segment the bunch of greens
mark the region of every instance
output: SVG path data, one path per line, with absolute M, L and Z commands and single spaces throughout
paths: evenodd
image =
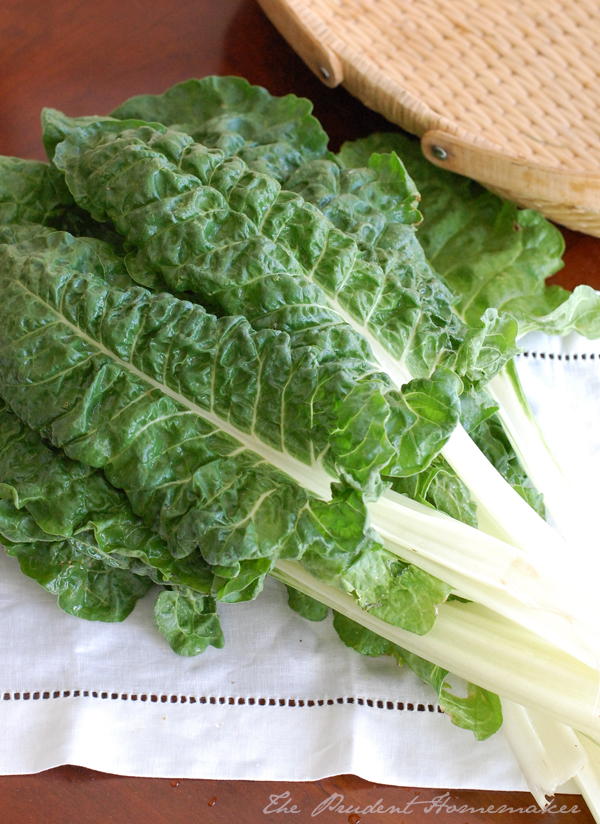
M 344 642 L 365 655 L 391 654 L 430 683 L 453 721 L 487 738 L 502 722 L 497 691 L 519 703 L 534 704 L 572 726 L 599 734 L 593 712 L 600 645 L 594 593 L 560 565 L 569 549 L 540 516 L 544 508 L 506 434 L 488 389 L 511 367 L 517 335 L 531 328 L 596 333 L 599 315 L 595 295 L 548 290 L 543 280 L 560 266 L 561 237 L 546 221 L 429 167 L 401 135 L 375 135 L 332 154 L 306 100 L 273 97 L 237 78 L 208 78 L 178 85 L 163 95 L 133 98 L 107 117 L 68 118 L 52 110 L 44 114 L 44 140 L 51 165 L 6 158 L 0 162 L 0 352 L 0 394 L 38 449 L 47 450 L 58 468 L 16 479 L 13 439 L 1 440 L 9 460 L 0 477 L 12 498 L 6 524 L 23 514 L 28 522 L 0 530 L 25 571 L 69 602 L 79 603 L 71 568 L 101 570 L 115 593 L 156 582 L 166 585 L 155 610 L 159 627 L 176 651 L 189 655 L 222 644 L 215 604 L 256 598 L 268 573 L 289 585 L 291 606 L 313 621 L 336 609 L 334 625 Z M 123 524 L 92 496 L 68 524 L 50 527 L 30 501 L 47 498 L 62 464 L 112 491 Z M 472 680 L 467 699 L 452 695 L 445 680 L 448 670 Z M 77 606 L 84 618 L 103 617 Z

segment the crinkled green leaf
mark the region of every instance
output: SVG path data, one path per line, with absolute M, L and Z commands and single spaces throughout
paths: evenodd
M 256 559 L 247 559 L 229 568 L 216 566 L 212 567 L 212 571 L 215 575 L 215 584 L 213 588 L 221 601 L 228 603 L 238 603 L 256 598 L 263 588 L 265 576 L 270 572 L 273 566 L 272 558 L 258 558 Z
M 239 516 L 249 515 L 260 501 L 263 518 L 253 518 L 247 526 L 241 519 L 240 547 L 250 559 L 290 537 L 286 499 L 305 505 L 308 495 L 242 445 L 227 429 L 246 435 L 252 428 L 259 361 L 251 332 L 243 319 L 218 320 L 198 307 L 168 296 L 152 296 L 138 287 L 130 293 L 112 289 L 93 275 L 78 275 L 75 267 L 56 265 L 76 243 L 58 233 L 33 243 L 0 248 L 6 301 L 3 313 L 2 392 L 31 427 L 42 431 L 71 456 L 92 466 L 101 466 L 114 486 L 127 488 L 138 512 L 167 535 L 176 556 L 186 557 L 201 540 L 212 564 L 240 561 L 236 540 L 230 548 L 221 539 L 228 528 L 235 535 Z M 218 489 L 220 496 L 213 513 L 192 506 L 199 500 L 211 501 Z M 214 534 L 214 555 L 206 536 Z
M 326 311 L 334 323 L 332 308 L 351 321 L 357 330 L 382 342 L 397 359 L 405 358 L 413 375 L 428 375 L 438 365 L 452 365 L 466 330 L 451 309 L 451 295 L 438 278 L 431 275 L 425 289 L 420 274 L 408 262 L 398 266 L 397 256 L 365 252 L 353 238 L 336 229 L 317 209 L 297 195 L 282 190 L 275 179 L 248 169 L 240 158 L 227 158 L 220 152 L 194 143 L 187 135 L 151 126 L 139 127 L 136 122 L 102 120 L 87 126 L 53 111 L 44 112 L 45 128 L 65 135 L 65 140 L 57 145 L 53 160 L 66 174 L 66 182 L 77 203 L 99 220 L 111 218 L 118 230 L 138 252 L 128 257 L 128 270 L 137 281 L 152 285 L 165 281 L 171 289 L 195 291 L 208 301 L 218 302 L 226 313 L 244 312 L 256 328 L 261 324 L 294 331 L 305 326 L 319 306 L 320 324 Z
M 196 592 L 210 593 L 214 577 L 201 558 L 177 560 L 170 555 L 160 538 L 145 527 L 133 514 L 123 494 L 109 485 L 101 473 L 72 460 L 45 442 L 2 404 L 0 417 L 0 536 L 9 554 L 18 558 L 22 571 L 58 597 L 58 604 L 66 612 L 88 620 L 121 621 L 130 613 L 137 599 L 143 596 L 154 581 L 188 584 Z M 214 633 L 218 632 L 218 618 L 214 615 L 212 622 Z M 55 533 L 43 531 L 42 525 Z
M 445 290 L 446 286 L 438 271 L 433 271 L 423 251 L 420 232 L 414 232 L 422 217 L 416 206 L 421 197 L 405 167 L 394 150 L 400 151 L 403 147 L 402 141 L 397 146 L 391 139 L 386 146 L 385 135 L 373 135 L 372 138 L 345 144 L 338 155 L 329 160 L 308 162 L 285 182 L 283 186 L 299 193 L 322 212 L 337 226 L 356 239 L 357 243 L 373 255 L 384 270 L 412 267 L 421 288 L 452 303 L 456 302 Z M 457 372 L 468 376 L 471 381 L 486 383 L 516 351 L 515 342 L 517 327 L 510 317 L 499 317 L 496 311 L 485 312 L 486 305 L 479 314 L 468 319 L 471 329 L 458 351 L 458 361 L 453 365 Z M 311 186 L 313 174 L 317 178 Z
M 317 622 L 324 620 L 328 615 L 329 609 L 326 605 L 308 595 L 293 587 L 287 585 L 288 599 L 288 603 L 291 609 L 297 612 L 305 619 Z
M 397 625 L 399 615 L 404 625 L 411 626 L 411 631 L 419 634 L 426 634 L 434 625 L 437 613 L 436 607 L 447 599 L 451 591 L 451 587 L 415 566 L 402 563 L 394 554 L 383 551 L 379 553 L 363 554 L 343 575 L 344 590 L 352 594 L 362 608 L 387 623 Z M 307 563 L 305 564 L 312 573 L 314 567 Z M 321 572 L 320 577 L 327 582 L 325 574 Z
M 404 234 L 398 234 L 399 226 L 389 224 L 388 214 L 396 214 L 390 205 L 379 214 L 363 211 L 374 232 L 371 242 L 412 260 L 415 267 L 427 270 L 427 264 L 422 254 L 419 259 L 420 241 L 436 263 L 444 259 L 440 249 L 433 244 L 443 239 L 453 242 L 457 258 L 463 255 L 465 260 L 502 283 L 504 267 L 512 260 L 511 265 L 536 271 L 536 257 L 540 244 L 546 251 L 539 265 L 547 277 L 559 266 L 563 238 L 542 218 L 534 212 L 518 212 L 514 206 L 505 204 L 470 181 L 438 170 L 422 157 L 419 145 L 404 136 L 384 134 L 345 144 L 335 161 L 340 170 L 338 175 L 331 174 L 328 184 L 321 183 L 320 191 L 309 191 L 304 193 L 319 209 L 334 211 L 340 198 L 339 185 L 334 182 L 348 175 L 360 176 L 373 168 L 372 158 L 386 157 L 378 152 L 399 151 L 423 193 L 422 210 L 427 219 L 415 235 L 413 226 L 407 226 Z M 509 315 L 483 304 L 476 304 L 467 318 L 472 330 L 466 334 L 460 357 L 465 362 L 457 369 L 484 385 L 505 363 L 508 356 L 516 353 L 515 338 L 524 329 Z M 477 443 L 486 444 L 486 454 L 496 467 L 541 514 L 543 510 L 540 496 L 534 491 L 520 467 L 513 449 L 505 438 L 500 438 L 497 423 L 483 424 L 496 410 L 482 394 L 469 390 L 461 396 L 463 423 L 471 433 L 477 428 Z M 453 473 L 439 475 L 446 489 L 431 481 L 436 475 L 435 461 L 431 468 L 404 480 L 393 479 L 394 487 L 425 503 L 429 503 L 475 526 L 475 509 L 464 486 Z M 411 192 L 410 185 L 389 192 L 389 199 L 399 207 Z M 310 163 L 300 170 L 284 185 L 294 187 L 303 174 L 310 177 Z M 526 228 L 515 238 L 514 226 L 507 223 L 513 219 Z M 366 235 L 366 228 L 358 223 L 354 230 Z M 576 298 L 575 294 L 570 301 L 562 305 L 565 312 Z M 450 185 L 455 182 L 459 193 L 453 193 Z M 595 294 L 590 303 L 590 314 L 596 301 Z M 470 235 L 477 229 L 476 244 Z M 354 229 L 347 221 L 346 232 Z M 557 323 L 566 330 L 566 323 Z M 530 302 L 530 294 L 523 302 Z
M 449 684 L 445 683 L 438 697 L 440 707 L 449 717 L 453 724 L 464 729 L 471 730 L 477 740 L 485 740 L 498 731 L 502 725 L 503 718 L 500 698 L 494 693 L 471 683 L 467 683 L 467 695 L 463 696 L 453 693 Z M 407 665 L 411 665 L 407 659 Z
M 374 657 L 385 654 L 394 657 L 400 664 L 404 663 L 427 684 L 433 688 L 438 698 L 438 704 L 456 726 L 472 731 L 477 740 L 485 740 L 498 731 L 502 723 L 502 712 L 500 700 L 497 695 L 470 683 L 467 684 L 467 696 L 460 696 L 453 693 L 450 685 L 446 681 L 448 671 L 420 657 L 401 648 L 339 613 L 334 612 L 334 627 L 343 642 L 361 654 Z
M 92 557 L 88 552 L 86 544 L 94 539 L 91 534 L 67 540 L 43 540 L 12 543 L 3 536 L 8 554 L 17 557 L 23 572 L 35 580 L 50 592 L 58 596 L 58 605 L 67 613 L 89 620 L 116 622 L 124 620 L 134 607 L 137 600 L 143 596 L 153 584 L 148 576 L 140 576 L 127 569 L 106 566 L 103 561 Z M 11 505 L 18 517 L 32 521 L 28 513 L 20 512 L 8 501 L 2 501 L 2 506 Z
M 370 528 L 360 495 L 355 490 L 344 490 L 337 495 L 335 509 L 323 504 L 312 508 L 320 527 L 320 533 L 326 535 L 339 528 L 338 521 L 343 525 L 343 540 L 340 540 L 341 550 L 326 552 L 318 546 L 308 548 L 300 562 L 307 570 L 324 582 L 352 595 L 361 608 L 390 624 L 408 626 L 417 634 L 426 634 L 436 621 L 436 605 L 445 601 L 451 591 L 451 587 L 420 569 L 402 562 L 394 555 L 382 549 L 377 552 L 361 550 Z
M 109 211 L 131 243 L 141 243 L 139 252 L 128 257 L 128 266 L 135 278 L 146 283 L 153 269 L 176 291 L 192 291 L 227 314 L 244 314 L 257 332 L 287 332 L 285 351 L 273 355 L 269 374 L 274 393 L 280 390 L 275 381 L 288 384 L 288 369 L 296 375 L 295 387 L 304 382 L 300 403 L 285 408 L 295 415 L 293 427 L 299 438 L 311 427 L 314 444 L 290 450 L 304 461 L 320 453 L 334 474 L 358 485 L 373 497 L 380 493 L 379 476 L 383 468 L 389 474 L 409 474 L 424 467 L 443 446 L 457 422 L 457 394 L 462 385 L 452 375 L 437 376 L 427 388 L 420 383 L 418 391 L 402 393 L 392 387 L 390 379 L 375 366 L 367 341 L 336 314 L 318 284 L 309 282 L 310 261 L 299 262 L 281 239 L 285 232 L 304 236 L 303 255 L 320 256 L 323 217 L 311 207 L 302 208 L 302 199 L 282 192 L 281 204 L 273 204 L 281 190 L 274 179 L 249 171 L 239 159 L 225 160 L 220 152 L 192 144 L 187 136 L 146 127 L 130 131 L 119 121 L 104 121 L 77 132 L 78 138 L 91 137 L 74 172 L 66 176 L 77 200 L 101 219 Z M 327 260 L 321 259 L 322 271 L 346 265 L 332 248 L 350 241 L 335 229 Z M 430 402 L 417 408 L 408 401 L 428 393 Z M 61 115 L 46 115 L 57 129 L 65 120 Z M 90 163 L 102 170 L 89 176 L 83 167 Z M 179 166 L 194 169 L 198 176 L 181 173 Z M 281 434 L 275 429 L 269 442 L 281 440 Z M 56 149 L 61 158 L 68 141 Z M 210 177 L 211 185 L 201 183 L 202 175 Z M 446 418 L 438 415 L 441 406 L 447 410 Z M 167 159 L 175 156 L 179 167 Z
M 311 102 L 291 94 L 281 97 L 273 97 L 264 88 L 251 85 L 243 78 L 210 76 L 200 80 L 192 79 L 174 86 L 161 95 L 142 95 L 131 98 L 111 113 L 113 117 L 124 120 L 136 119 L 160 123 L 191 135 L 195 141 L 222 150 L 226 156 L 235 155 L 241 157 L 253 169 L 267 173 L 280 180 L 286 178 L 302 163 L 325 154 L 328 138 L 319 123 L 311 114 L 313 107 Z
M 58 232 L 17 245 L 0 245 L 0 277 L 4 298 L 0 311 L 0 391 L 15 412 L 32 428 L 45 435 L 69 457 L 103 470 L 110 483 L 126 492 L 135 513 L 163 538 L 176 558 L 201 555 L 216 576 L 217 595 L 225 600 L 242 600 L 260 591 L 263 579 L 277 558 L 303 559 L 321 574 L 339 569 L 338 586 L 352 592 L 361 603 L 405 627 L 427 632 L 436 616 L 431 602 L 448 594 L 441 584 L 409 570 L 398 576 L 382 562 L 379 582 L 361 581 L 357 575 L 360 566 L 377 565 L 376 556 L 386 557 L 370 530 L 362 494 L 350 488 L 338 488 L 328 504 L 286 473 L 298 474 L 309 488 L 320 471 L 317 463 L 306 473 L 305 465 L 255 438 L 255 430 L 282 419 L 280 401 L 269 418 L 270 388 L 262 366 L 263 351 L 286 333 L 255 332 L 244 318 L 216 318 L 197 306 L 165 294 L 153 295 L 143 289 L 118 290 L 93 275 L 80 274 L 77 241 Z M 72 253 L 76 265 L 67 265 Z
M 167 590 L 160 593 L 155 603 L 154 614 L 157 627 L 175 652 L 184 656 L 195 656 L 205 651 L 209 645 L 221 649 L 224 645 L 224 639 L 218 617 L 214 598 L 202 595 L 190 589 L 178 588 L 173 590 Z
M 445 513 L 456 519 L 477 528 L 477 505 L 472 501 L 469 490 L 446 461 L 438 456 L 427 469 L 420 473 L 406 478 L 394 478 L 391 483 L 394 490 L 411 498 Z
M 0 500 L 0 539 L 13 543 L 21 543 L 45 541 L 57 541 L 57 536 L 46 534 L 27 510 L 19 510 L 10 498 L 5 498 L 6 490 L 4 483 L 0 488 L 0 495 L 4 496 Z
M 50 225 L 63 219 L 65 208 L 58 197 L 50 177 L 50 168 L 48 164 L 32 160 L 23 160 L 19 158 L 0 156 L 0 224 L 18 224 L 29 223 Z
M 600 339 L 600 297 L 596 290 L 586 285 L 579 285 L 570 293 L 558 286 L 547 286 L 541 295 L 529 294 L 511 299 L 503 307 L 517 318 L 521 335 L 531 331 L 542 331 L 549 335 L 565 335 L 571 332 L 575 332 L 589 339 Z
M 64 177 L 47 164 L 36 161 L 10 157 L 0 156 L 0 225 L 41 225 L 55 229 L 68 231 L 75 235 L 92 237 L 111 245 L 122 252 L 122 241 L 108 224 L 95 222 L 87 212 L 76 206 L 64 183 Z M 66 204 L 57 193 L 53 177 L 66 192 Z
M 345 168 L 366 166 L 372 153 L 398 152 L 422 197 L 420 209 L 424 219 L 418 230 L 418 238 L 431 264 L 444 278 L 459 299 L 456 309 L 466 322 L 473 325 L 489 307 L 510 313 L 518 322 L 520 335 L 536 330 L 562 335 L 574 331 L 588 338 L 600 337 L 600 297 L 590 287 L 579 286 L 572 293 L 556 285 L 546 286 L 545 280 L 563 267 L 564 240 L 559 230 L 537 212 L 520 209 L 492 194 L 473 181 L 434 166 L 424 158 L 418 142 L 402 134 L 382 133 L 344 145 L 336 159 Z
M 533 487 L 516 454 L 496 414 L 497 406 L 484 391 L 466 393 L 461 399 L 463 407 L 462 422 L 469 435 L 488 460 L 541 517 L 545 519 L 545 508 L 542 495 Z
M 399 664 L 403 663 L 404 652 L 401 648 L 379 635 L 340 613 L 333 610 L 333 625 L 337 633 L 346 646 L 350 647 L 360 654 L 370 657 L 378 657 L 382 655 L 388 655 L 395 658 Z
M 122 288 L 127 288 L 137 285 L 130 276 L 126 267 L 123 256 L 118 254 L 110 244 L 97 238 L 87 237 L 79 237 L 75 242 L 77 249 L 77 264 L 69 249 L 68 259 L 70 265 L 77 266 L 80 272 L 91 272 L 102 278 L 112 285 Z M 0 244 L 16 244 L 34 240 L 39 237 L 48 238 L 57 231 L 53 228 L 37 224 L 16 224 L 0 225 Z
M 363 167 L 343 168 L 332 158 L 308 161 L 283 182 L 285 189 L 298 193 L 307 202 L 317 207 L 335 227 L 365 244 L 390 249 L 406 243 L 410 233 L 407 227 L 421 222 L 422 217 L 418 209 L 420 197 L 413 182 L 396 154 L 372 154 L 366 161 Z
M 160 537 L 149 529 L 133 513 L 125 495 L 108 483 L 103 474 L 67 457 L 23 423 L 4 403 L 0 401 L 0 498 L 17 507 L 21 524 L 26 513 L 37 528 L 28 539 L 10 533 L 0 517 L 0 533 L 13 542 L 28 540 L 54 540 L 58 537 L 69 538 L 77 537 L 82 547 L 87 546 L 90 556 L 107 564 L 131 569 L 138 574 L 149 575 L 156 581 L 185 585 L 208 594 L 211 590 L 214 578 L 205 562 L 200 558 L 178 560 L 173 557 Z M 83 541 L 81 534 L 93 535 L 93 541 Z

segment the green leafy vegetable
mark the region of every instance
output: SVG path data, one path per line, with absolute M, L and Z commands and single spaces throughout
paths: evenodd
M 600 337 L 600 297 L 589 286 L 578 286 L 572 294 L 558 286 L 546 286 L 545 280 L 561 268 L 564 241 L 560 232 L 540 215 L 530 210 L 521 210 L 486 191 L 474 182 L 437 168 L 425 161 L 417 144 L 402 135 L 384 134 L 345 145 L 339 156 L 341 164 L 366 163 L 371 151 L 400 151 L 423 196 L 423 223 L 419 230 L 419 239 L 433 265 L 445 278 L 457 296 L 457 310 L 468 323 L 491 306 L 510 312 L 517 319 L 519 336 L 535 329 L 553 335 L 564 335 L 573 330 L 588 338 Z M 499 417 L 480 425 L 472 435 L 495 466 L 538 511 L 543 511 L 539 497 L 531 488 L 531 482 L 543 493 L 545 503 L 555 523 L 575 548 L 588 545 L 595 528 L 589 508 L 573 490 L 546 444 L 527 401 L 513 363 L 509 363 L 488 385 L 498 406 Z M 507 433 L 501 434 L 498 420 Z
M 364 654 L 394 654 L 430 684 L 453 721 L 487 738 L 502 722 L 498 697 L 471 685 L 465 698 L 451 694 L 444 670 L 417 654 L 430 649 L 441 664 L 452 662 L 518 699 L 535 693 L 553 713 L 559 691 L 518 670 L 513 635 L 555 666 L 551 653 L 525 627 L 588 664 L 598 660 L 597 613 L 541 563 L 542 547 L 550 557 L 557 548 L 528 507 L 516 509 L 487 468 L 494 464 L 532 506 L 541 506 L 494 414 L 496 407 L 482 388 L 514 356 L 516 334 L 530 328 L 599 330 L 596 295 L 581 289 L 571 298 L 542 284 L 563 253 L 559 233 L 536 214 L 518 211 L 465 180 L 456 187 L 418 156 L 411 141 L 387 134 L 345 145 L 337 156 L 326 152 L 326 138 L 305 100 L 273 97 L 237 78 L 208 78 L 181 84 L 163 95 L 133 98 L 107 118 L 67 118 L 53 111 L 45 114 L 45 140 L 52 167 L 7 159 L 0 169 L 0 253 L 0 274 L 5 300 L 0 310 L 0 390 L 26 422 L 83 464 L 76 464 L 51 447 L 42 480 L 35 475 L 33 440 L 18 436 L 15 451 L 0 452 L 0 532 L 34 573 L 63 596 L 72 610 L 86 610 L 85 581 L 118 611 L 107 574 L 138 573 L 169 582 L 156 604 L 156 622 L 172 647 L 185 656 L 222 644 L 214 597 L 233 603 L 257 596 L 269 572 L 290 585 L 290 605 L 310 620 L 322 620 L 332 605 L 362 624 L 335 615 L 342 638 Z M 125 491 L 144 528 L 123 517 L 124 495 L 81 491 L 102 486 L 89 467 L 103 468 L 110 482 Z M 428 639 L 438 608 L 453 589 L 477 604 L 451 603 L 441 609 L 451 619 Z M 475 530 L 475 494 L 487 530 L 504 530 L 523 552 Z M 152 289 L 193 294 L 203 307 L 133 287 L 131 278 Z M 127 530 L 158 532 L 156 551 L 142 550 Z M 578 701 L 587 707 L 589 671 L 579 670 Z M 479 634 L 497 647 L 501 668 L 489 662 Z M 571 691 L 572 662 L 560 659 Z M 51 232 L 48 227 L 71 230 L 83 239 Z M 520 622 L 506 636 L 507 619 Z M 580 717 L 569 705 L 566 722 Z
M 65 207 L 59 198 L 50 179 L 50 167 L 45 163 L 11 157 L 0 157 L 0 224 L 27 223 L 50 225 L 63 219 Z
M 203 652 L 210 646 L 220 648 L 224 647 L 224 640 L 216 610 L 216 603 L 213 597 L 202 595 L 195 591 L 187 588 L 181 588 L 174 590 L 166 590 L 159 595 L 155 605 L 154 613 L 157 626 L 176 653 L 186 656 L 194 656 Z
M 154 125 L 140 125 L 138 121 L 101 120 L 86 124 L 49 110 L 44 115 L 47 150 L 56 165 L 65 172 L 65 180 L 76 201 L 99 221 L 110 217 L 129 243 L 140 249 L 128 257 L 128 270 L 139 283 L 156 286 L 165 281 L 173 291 L 192 290 L 208 302 L 217 302 L 227 314 L 243 312 L 255 328 L 274 327 L 292 332 L 307 326 L 343 318 L 363 334 L 376 350 L 383 346 L 399 361 L 405 359 L 411 375 L 428 376 L 437 365 L 453 366 L 477 380 L 498 370 L 507 356 L 509 329 L 495 314 L 488 315 L 477 331 L 465 329 L 451 309 L 451 294 L 433 273 L 418 271 L 407 260 L 399 266 L 396 255 L 369 254 L 298 195 L 283 191 L 275 179 L 250 170 L 239 158 L 227 158 L 220 152 L 194 143 L 188 136 Z M 404 371 L 396 383 L 398 387 L 411 377 Z M 490 334 L 494 339 L 493 356 L 487 351 Z M 403 173 L 396 182 L 402 186 L 406 179 Z
M 127 258 L 128 269 L 145 284 L 152 269 L 161 273 L 175 291 L 193 291 L 228 315 L 243 312 L 258 333 L 285 332 L 290 336 L 285 355 L 292 371 L 305 378 L 302 403 L 287 407 L 298 410 L 295 426 L 301 432 L 311 427 L 318 439 L 312 453 L 323 454 L 335 475 L 352 480 L 377 496 L 380 471 L 395 475 L 408 475 L 425 467 L 447 439 L 457 420 L 460 383 L 450 372 L 442 370 L 401 392 L 391 387 L 389 378 L 376 369 L 367 343 L 332 310 L 318 285 L 309 283 L 300 264 L 281 241 L 284 226 L 271 202 L 279 187 L 274 180 L 248 171 L 251 181 L 236 183 L 245 166 L 237 159 L 226 167 L 221 154 L 197 145 L 182 158 L 190 139 L 175 132 L 163 133 L 147 126 L 130 132 L 119 121 L 106 121 L 93 125 L 94 137 L 81 154 L 81 163 L 102 164 L 102 184 L 95 190 L 93 178 L 75 172 L 66 176 L 79 201 L 91 209 L 97 218 L 105 217 L 108 208 L 129 241 L 143 244 L 138 254 Z M 175 154 L 183 164 L 208 173 L 216 166 L 210 180 L 229 194 L 229 199 L 252 214 L 258 223 L 228 205 L 228 199 L 213 186 L 203 185 L 197 177 L 182 173 L 166 158 Z M 322 269 L 342 265 L 332 247 Z M 319 230 L 310 223 L 318 213 L 308 210 L 307 238 Z M 321 420 L 329 436 L 329 454 L 324 454 Z M 309 459 L 308 443 L 300 455 L 297 447 L 290 451 L 302 460 Z M 271 370 L 271 375 L 281 372 L 282 385 L 286 380 L 285 364 Z M 64 120 L 47 115 L 54 128 L 59 128 Z M 131 174 L 135 174 L 135 194 L 131 202 L 128 192 L 133 192 Z M 135 160 L 142 151 L 144 173 Z M 159 242 L 164 252 L 150 248 Z M 155 173 L 163 182 L 156 188 Z
M 9 555 L 17 557 L 22 571 L 58 597 L 58 604 L 67 613 L 89 620 L 116 622 L 124 620 L 134 607 L 137 600 L 145 594 L 153 583 L 151 579 L 115 565 L 109 567 L 102 558 L 94 557 L 94 551 L 97 547 L 93 533 L 89 531 L 67 540 L 44 534 L 33 518 L 25 511 L 18 510 L 10 500 L 0 500 L 0 534 Z
M 443 458 L 437 457 L 426 470 L 406 478 L 394 479 L 392 485 L 394 490 L 439 511 L 444 512 L 454 518 L 474 527 L 478 526 L 476 504 L 472 501 L 469 490 Z
M 317 600 L 292 587 L 287 587 L 288 595 L 288 603 L 290 608 L 297 612 L 303 617 L 308 620 L 318 622 L 323 620 L 328 616 L 329 608 Z
M 58 605 L 66 612 L 89 620 L 122 621 L 154 582 L 183 586 L 187 592 L 210 593 L 214 577 L 201 557 L 178 560 L 171 555 L 159 537 L 148 529 L 134 516 L 124 495 L 108 483 L 101 472 L 69 459 L 60 451 L 41 439 L 2 403 L 0 409 L 0 534 L 9 554 L 18 558 L 22 571 L 58 597 Z M 176 652 L 183 641 L 173 628 L 168 638 Z M 218 634 L 218 619 L 214 609 L 211 624 L 216 638 Z
M 485 740 L 498 731 L 502 723 L 502 708 L 498 696 L 471 683 L 467 684 L 467 696 L 463 697 L 452 693 L 450 685 L 446 681 L 448 671 L 435 665 L 387 640 L 342 614 L 334 611 L 334 627 L 344 643 L 361 654 L 370 656 L 389 655 L 395 658 L 399 664 L 405 664 L 436 692 L 440 708 L 447 714 L 455 725 L 473 732 L 477 740 Z
M 563 266 L 564 240 L 559 230 L 538 213 L 531 210 L 521 210 L 487 191 L 473 181 L 434 166 L 425 159 L 417 142 L 402 134 L 383 133 L 345 144 L 335 159 L 344 168 L 367 166 L 372 152 L 398 152 L 422 197 L 423 224 L 419 228 L 418 237 L 426 256 L 436 271 L 442 276 L 459 299 L 455 309 L 468 324 L 475 324 L 486 310 L 491 307 L 510 313 L 518 321 L 520 335 L 536 329 L 551 334 L 565 334 L 573 330 L 588 338 L 600 337 L 600 297 L 588 286 L 579 286 L 572 293 L 556 285 L 548 286 L 544 281 Z
M 424 263 L 416 268 L 406 264 L 403 273 L 421 284 L 413 303 L 400 286 L 398 248 L 385 258 L 394 277 L 383 281 L 378 248 L 372 248 L 370 257 L 356 241 L 332 227 L 326 218 L 295 195 L 281 191 L 275 180 L 252 172 L 237 158 L 227 160 L 219 153 L 192 142 L 190 138 L 161 127 L 108 120 L 93 123 L 68 119 L 56 112 L 46 112 L 47 144 L 77 201 L 99 219 L 113 217 L 116 226 L 139 251 L 128 256 L 128 269 L 139 279 L 152 267 L 175 289 L 191 289 L 210 301 L 218 300 L 223 311 L 243 311 L 255 329 L 282 327 L 294 332 L 298 316 L 304 335 L 311 326 L 306 322 L 304 288 L 310 276 L 311 313 L 315 304 L 350 325 L 354 334 L 365 332 L 380 367 L 400 387 L 407 368 L 414 370 L 445 353 L 461 374 L 468 374 L 475 385 L 495 373 L 511 354 L 516 322 L 488 309 L 478 330 L 463 327 L 453 315 L 449 290 Z M 541 547 L 546 555 L 562 556 L 564 548 L 558 536 L 538 517 L 492 466 L 463 429 L 456 428 L 442 449 L 445 458 L 475 495 L 492 529 L 526 551 L 536 565 L 542 562 Z M 277 264 L 265 264 L 258 251 L 266 242 Z M 407 327 L 401 313 L 414 311 L 412 320 Z M 398 526 L 387 547 L 398 542 Z M 288 265 L 282 268 L 279 256 L 283 255 Z M 448 420 L 447 415 L 437 414 L 438 421 Z M 374 311 L 385 302 L 385 312 Z
M 0 498 L 11 501 L 21 514 L 24 509 L 33 518 L 38 530 L 29 540 L 55 540 L 60 537 L 80 540 L 80 547 L 87 546 L 92 556 L 111 565 L 129 567 L 136 561 L 135 570 L 151 576 L 156 582 L 184 583 L 203 592 L 210 592 L 212 578 L 205 564 L 197 563 L 195 567 L 177 562 L 158 535 L 151 531 L 134 515 L 124 494 L 109 484 L 102 473 L 68 458 L 24 424 L 4 403 L 0 403 Z M 22 541 L 2 528 L 1 533 L 14 542 Z M 94 541 L 84 541 L 78 536 L 90 533 Z
M 192 136 L 196 142 L 222 150 L 226 156 L 235 155 L 240 157 L 254 170 L 267 173 L 279 180 L 286 178 L 302 163 L 325 154 L 328 138 L 317 120 L 311 115 L 312 105 L 309 101 L 292 95 L 273 97 L 263 88 L 251 85 L 240 77 L 212 77 L 197 80 L 193 79 L 174 86 L 161 95 L 142 95 L 131 98 L 113 112 L 112 117 L 122 120 L 132 119 L 161 123 Z
M 318 466 L 312 469 L 257 439 L 253 430 L 268 423 L 268 398 L 261 406 L 261 348 L 280 335 L 255 333 L 243 318 L 216 319 L 196 305 L 136 288 L 126 292 L 112 287 L 93 275 L 79 274 L 78 244 L 72 237 L 59 233 L 0 248 L 1 276 L 5 299 L 0 310 L 0 392 L 28 425 L 46 435 L 70 457 L 94 467 L 102 468 L 111 484 L 126 491 L 134 511 L 165 540 L 176 559 L 200 553 L 220 581 L 217 596 L 231 601 L 255 596 L 277 557 L 299 559 L 385 618 L 426 633 L 435 619 L 435 605 L 448 596 L 451 588 L 397 560 L 377 545 L 360 495 L 351 489 L 337 489 L 330 504 L 319 499 L 309 489 L 320 484 Z M 377 570 L 377 581 L 363 580 L 358 573 L 362 567 Z M 292 472 L 308 483 L 308 489 L 291 479 Z M 279 423 L 280 407 L 275 407 L 275 420 Z
M 0 225 L 41 225 L 51 228 L 68 231 L 76 235 L 90 236 L 113 246 L 122 252 L 122 242 L 109 225 L 92 220 L 87 212 L 75 206 L 62 177 L 49 165 L 36 161 L 17 158 L 0 156 Z M 57 193 L 56 183 L 62 184 L 62 197 Z M 115 254 L 111 248 L 111 256 Z

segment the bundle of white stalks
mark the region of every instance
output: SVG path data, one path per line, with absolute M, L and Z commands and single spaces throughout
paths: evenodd
M 504 732 L 529 788 L 541 810 L 547 809 L 558 790 L 570 780 L 579 790 L 596 821 L 600 821 L 600 746 L 591 738 L 565 725 L 534 710 L 519 705 L 503 698 L 502 703 Z
M 465 679 L 514 702 L 538 710 L 563 724 L 600 740 L 600 719 L 597 711 L 599 684 L 599 671 L 564 651 L 528 629 L 479 604 L 453 601 L 440 605 L 434 627 L 424 635 L 417 635 L 387 624 L 359 607 L 351 596 L 317 580 L 297 563 L 279 561 L 274 571 L 275 577 L 325 604 L 397 645 Z

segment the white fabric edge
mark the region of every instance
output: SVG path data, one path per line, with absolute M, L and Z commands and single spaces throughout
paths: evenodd
M 397 764 L 403 763 L 402 786 L 484 789 L 489 785 L 489 756 L 497 766 L 494 790 L 524 791 L 528 790 L 514 760 L 506 754 L 507 744 L 501 735 L 487 742 L 488 756 L 477 763 L 471 758 L 461 758 L 455 736 L 464 736 L 466 732 L 452 728 L 441 713 L 403 712 L 397 736 L 382 749 L 389 726 L 389 709 L 370 710 L 350 705 L 303 708 L 156 703 L 84 698 L 0 702 L 0 715 L 4 745 L 0 750 L 0 774 L 13 775 L 39 772 L 68 763 L 104 772 L 141 777 L 183 778 L 231 780 L 311 781 L 349 772 L 369 781 L 399 786 Z M 318 712 L 326 716 L 320 725 L 297 723 L 305 714 Z M 186 758 L 182 764 L 181 748 L 185 748 Z

